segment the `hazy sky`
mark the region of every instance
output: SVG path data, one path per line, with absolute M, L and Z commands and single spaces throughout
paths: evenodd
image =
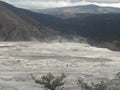
M 14 5 L 18 7 L 27 8 L 35 9 L 46 8 L 61 7 L 68 6 L 83 5 L 90 4 L 94 4 L 102 6 L 109 6 L 116 7 L 120 7 L 120 0 L 3 0 L 1 1 L 5 1 Z

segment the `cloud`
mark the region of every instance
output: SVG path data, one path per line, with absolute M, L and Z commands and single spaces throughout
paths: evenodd
M 2 0 L 5 1 L 14 5 L 18 7 L 27 8 L 35 9 L 48 8 L 60 7 L 69 6 L 82 5 L 93 4 L 101 6 L 109 6 L 116 7 L 120 7 L 120 0 Z

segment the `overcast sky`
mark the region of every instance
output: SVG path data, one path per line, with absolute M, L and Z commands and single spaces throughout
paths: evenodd
M 120 7 L 120 0 L 1 0 L 9 3 L 10 3 L 18 7 L 27 8 L 34 9 L 49 8 L 59 7 L 70 6 L 81 5 L 94 4 L 102 6 L 109 6 L 116 7 Z

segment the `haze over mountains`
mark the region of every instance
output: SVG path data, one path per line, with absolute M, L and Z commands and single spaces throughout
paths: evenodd
M 70 40 L 72 40 L 73 37 L 79 37 L 81 41 L 81 36 L 85 38 L 89 44 L 90 43 L 91 45 L 95 45 L 109 48 L 115 50 L 120 50 L 120 24 L 119 26 L 120 20 L 120 9 L 118 8 L 105 7 L 101 7 L 93 5 L 82 6 L 68 7 L 52 9 L 47 9 L 40 11 L 40 13 L 34 11 L 34 12 L 27 10 L 19 8 L 17 8 L 4 2 L 0 2 L 0 39 L 3 41 L 25 41 L 38 40 L 42 41 L 46 38 L 51 38 L 58 35 L 62 37 L 64 37 Z

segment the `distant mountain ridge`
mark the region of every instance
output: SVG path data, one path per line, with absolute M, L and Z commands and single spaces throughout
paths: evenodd
M 66 13 L 120 13 L 120 8 L 108 7 L 103 7 L 92 4 L 88 4 L 90 5 L 85 5 L 71 6 L 66 7 L 54 8 L 46 9 L 42 9 L 38 10 L 40 9 L 33 10 L 33 11 L 46 14 L 53 15 L 58 15 Z

